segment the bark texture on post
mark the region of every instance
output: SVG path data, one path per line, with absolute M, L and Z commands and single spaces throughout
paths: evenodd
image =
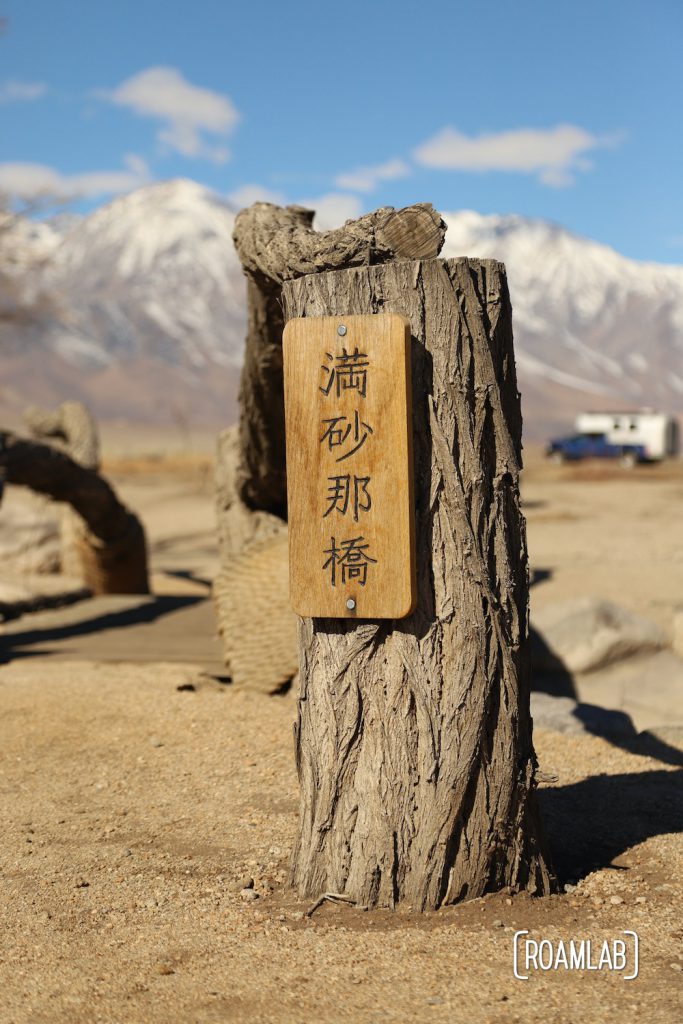
M 282 532 L 286 533 L 286 523 L 279 517 L 271 513 L 252 509 L 245 505 L 238 494 L 236 480 L 240 454 L 239 428 L 235 425 L 221 432 L 217 440 L 214 482 L 219 549 L 222 565 L 227 565 L 253 544 L 258 544 Z
M 431 260 L 312 275 L 283 285 L 285 317 L 402 312 L 411 322 L 418 589 L 418 607 L 407 620 L 377 623 L 303 618 L 300 623 L 301 690 L 296 731 L 297 764 L 301 788 L 301 816 L 293 863 L 293 880 L 301 895 L 316 897 L 327 890 L 345 894 L 361 906 L 393 906 L 401 900 L 424 910 L 505 888 L 548 894 L 556 885 L 544 852 L 535 800 L 535 764 L 529 707 L 528 576 L 524 519 L 520 511 L 521 417 L 512 343 L 511 312 L 504 266 L 491 260 Z
M 11 434 L 0 432 L 0 464 L 8 483 L 26 486 L 57 501 L 68 503 L 83 521 L 77 540 L 84 583 L 94 594 L 115 593 L 149 593 L 145 530 L 136 516 L 121 504 L 111 486 L 95 471 L 84 467 L 52 446 L 22 439 Z

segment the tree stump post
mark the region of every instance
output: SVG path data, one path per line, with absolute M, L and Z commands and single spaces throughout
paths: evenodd
M 510 304 L 504 268 L 499 262 L 464 259 L 390 262 L 287 279 L 282 288 L 285 318 L 394 312 L 405 314 L 411 325 L 418 593 L 416 612 L 402 620 L 377 622 L 302 618 L 299 631 L 301 688 L 294 742 L 302 797 L 299 830 L 293 857 L 292 880 L 301 896 L 317 897 L 326 892 L 342 894 L 358 905 L 395 907 L 400 901 L 423 911 L 506 888 L 546 894 L 556 886 L 545 852 L 536 805 L 534 756 L 529 705 L 528 577 L 525 523 L 520 509 L 521 415 L 514 360 Z

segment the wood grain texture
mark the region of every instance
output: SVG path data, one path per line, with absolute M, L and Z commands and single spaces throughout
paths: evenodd
M 292 879 L 302 896 L 316 897 L 327 890 L 346 894 L 359 905 L 392 907 L 401 901 L 424 910 L 506 888 L 546 894 L 557 886 L 547 860 L 536 805 L 534 755 L 529 708 L 528 574 L 525 526 L 520 507 L 521 415 L 515 370 L 510 305 L 504 266 L 492 261 L 460 259 L 396 263 L 314 275 L 283 285 L 286 318 L 396 311 L 407 316 L 411 325 L 418 597 L 415 613 L 401 621 L 354 622 L 325 618 L 303 618 L 300 623 L 300 677 L 296 746 L 301 795 L 299 832 L 293 858 Z
M 410 331 L 408 321 L 396 313 L 361 316 L 321 317 L 291 320 L 285 328 L 283 344 L 287 452 L 290 594 L 293 608 L 299 615 L 363 619 L 401 618 L 411 613 L 416 599 L 411 452 L 412 438 L 410 372 Z

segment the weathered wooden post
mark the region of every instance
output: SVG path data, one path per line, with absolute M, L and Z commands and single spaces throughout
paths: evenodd
M 503 265 L 491 261 L 435 260 L 392 263 L 304 277 L 283 285 L 285 318 L 333 317 L 342 326 L 359 315 L 395 313 L 407 317 L 412 337 L 412 429 L 415 481 L 417 600 L 413 614 L 397 620 L 309 617 L 300 621 L 301 690 L 295 743 L 301 790 L 300 828 L 293 860 L 293 881 L 301 894 L 314 897 L 330 890 L 364 906 L 394 906 L 401 900 L 423 910 L 502 889 L 548 893 L 555 883 L 545 858 L 536 807 L 529 695 L 528 588 L 525 524 L 520 510 L 521 417 L 512 343 L 511 310 Z M 366 353 L 363 323 L 344 337 L 346 353 Z M 327 351 L 335 358 L 343 356 L 326 335 L 315 366 L 324 388 Z M 379 461 L 391 461 L 391 438 L 382 454 L 382 415 L 371 424 Z M 328 557 L 316 547 L 314 529 L 309 557 L 321 577 Z M 383 508 L 373 508 L 378 523 L 398 512 L 387 495 Z M 338 521 L 330 529 L 339 542 L 346 533 Z M 373 360 L 367 356 L 367 389 L 372 386 Z M 316 447 L 325 427 L 307 442 Z M 298 383 L 288 375 L 288 397 Z M 376 565 L 367 565 L 367 589 Z M 315 515 L 320 507 L 310 506 L 304 515 Z
M 424 910 L 502 889 L 549 893 L 556 885 L 544 851 L 535 798 L 535 762 L 529 706 L 528 586 L 525 528 L 520 509 L 521 416 L 512 345 L 511 311 L 504 268 L 494 261 L 438 259 L 445 225 L 429 206 L 379 211 L 325 235 L 311 231 L 311 212 L 257 204 L 239 216 L 234 237 L 249 282 L 250 320 L 241 396 L 239 500 L 227 509 L 235 518 L 249 508 L 285 517 L 284 429 L 281 301 L 295 355 L 288 371 L 289 460 L 299 484 L 309 480 L 290 509 L 290 539 L 294 534 L 292 576 L 299 581 L 301 689 L 295 738 L 302 806 L 291 876 L 302 897 L 334 892 L 361 906 L 394 906 L 401 901 Z M 412 409 L 404 391 L 404 431 L 399 430 L 395 397 L 404 387 L 398 341 L 388 364 L 399 376 L 375 375 L 388 402 L 365 406 L 383 348 L 368 350 L 371 339 L 396 335 L 398 317 L 408 322 Z M 394 606 L 373 604 L 372 586 L 384 561 L 365 541 L 379 539 L 378 525 L 390 522 L 379 546 L 393 557 Z M 412 433 L 416 574 L 412 575 L 410 529 L 397 529 L 408 489 L 408 432 Z M 377 440 L 373 458 L 324 473 L 338 459 L 330 434 L 368 456 Z M 363 354 L 365 393 L 331 374 Z M 321 394 L 359 400 L 322 415 Z M 393 483 L 376 490 L 376 467 L 401 467 Z M 384 574 L 383 595 L 392 597 Z

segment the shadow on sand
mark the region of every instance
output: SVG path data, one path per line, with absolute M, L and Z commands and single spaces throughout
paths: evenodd
M 612 862 L 632 847 L 653 836 L 683 831 L 683 771 L 656 771 L 613 775 L 596 775 L 575 784 L 542 789 L 538 792 L 541 812 L 550 844 L 555 868 L 562 883 L 578 880 L 593 871 L 612 866 L 614 870 L 624 870 Z
M 539 801 L 556 871 L 562 883 L 578 880 L 595 870 L 607 868 L 624 870 L 612 862 L 632 847 L 653 836 L 683 831 L 683 771 L 654 770 L 636 773 L 592 776 L 578 783 L 539 789 Z M 568 697 L 577 702 L 572 712 L 588 733 L 601 737 L 622 750 L 672 766 L 683 768 L 683 751 L 648 732 L 638 733 L 628 714 L 580 701 L 572 674 L 565 666 L 559 664 L 554 671 L 532 671 L 532 690 L 543 692 L 555 697 Z M 541 636 L 531 629 L 532 648 L 546 664 L 550 653 Z M 533 575 L 531 585 L 549 578 L 551 571 L 537 570 Z
M 68 639 L 115 629 L 122 629 L 136 625 L 152 623 L 171 613 L 206 600 L 203 595 L 184 595 L 180 596 L 153 596 L 136 599 L 130 598 L 131 604 L 118 610 L 109 611 L 91 618 L 55 626 L 29 629 L 19 632 L 9 632 L 0 636 L 0 664 L 5 664 L 14 659 L 26 657 L 38 657 L 52 652 L 44 649 L 38 652 L 29 650 L 32 645 L 63 641 Z
M 555 652 L 550 650 L 541 635 L 531 625 L 530 636 L 533 664 L 556 664 L 552 671 L 532 668 L 531 691 L 542 692 L 554 697 L 565 697 L 577 702 L 572 714 L 587 732 L 600 736 L 622 749 L 634 754 L 659 760 L 663 763 L 683 768 L 683 751 L 647 732 L 638 733 L 629 715 L 623 712 L 580 701 L 573 675 L 562 663 Z M 531 578 L 531 587 L 552 577 L 552 570 L 534 569 Z

